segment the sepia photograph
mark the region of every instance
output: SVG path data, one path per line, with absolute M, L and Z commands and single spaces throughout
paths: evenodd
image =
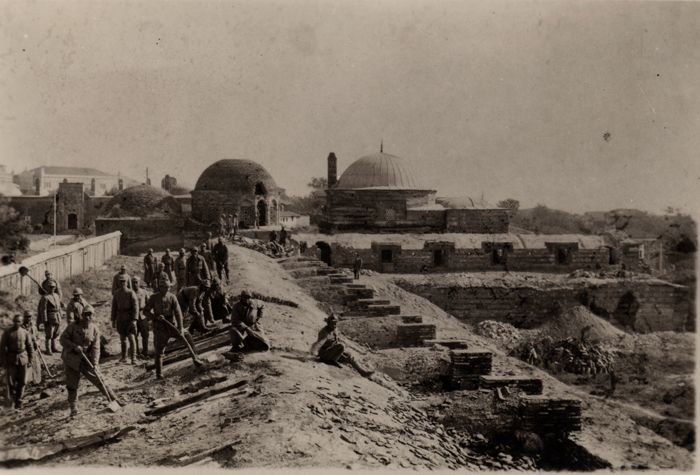
M 695 467 L 696 271 L 700 193 L 700 2 L 530 0 L 2 0 L 0 10 L 0 470 L 49 473 L 104 470 L 110 473 L 232 471 L 309 471 L 492 472 L 694 471 Z

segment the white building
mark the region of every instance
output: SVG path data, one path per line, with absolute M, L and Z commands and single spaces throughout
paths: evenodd
M 7 172 L 5 165 L 0 165 L 0 195 L 5 196 L 20 196 L 21 192 L 19 186 L 13 182 L 13 175 Z
M 307 226 L 310 224 L 310 217 L 307 215 L 301 215 L 291 211 L 281 210 L 279 212 L 279 224 L 284 226 L 288 228 L 292 228 L 296 227 Z
M 53 166 L 43 166 L 31 170 L 27 170 L 15 176 L 15 181 L 19 186 L 22 193 L 28 195 L 46 196 L 56 191 L 61 182 L 76 183 L 83 183 L 87 193 L 92 196 L 104 196 L 112 190 L 119 190 L 139 183 L 136 181 L 116 175 L 111 175 L 92 168 Z

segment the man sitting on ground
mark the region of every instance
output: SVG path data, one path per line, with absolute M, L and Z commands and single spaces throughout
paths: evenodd
M 332 313 L 326 320 L 326 326 L 319 331 L 317 341 L 311 346 L 311 353 L 318 356 L 321 361 L 329 365 L 340 366 L 344 363 L 350 364 L 362 377 L 368 377 L 372 375 L 373 371 L 368 370 L 361 366 L 351 354 L 347 350 L 345 346 L 342 342 L 341 336 L 337 328 L 338 317 Z
M 231 310 L 231 324 L 230 333 L 232 346 L 230 354 L 239 354 L 245 352 L 268 351 L 271 347 L 260 323 L 263 313 L 264 306 L 260 301 L 252 299 L 249 291 L 243 290 L 240 295 L 240 300 L 234 304 Z

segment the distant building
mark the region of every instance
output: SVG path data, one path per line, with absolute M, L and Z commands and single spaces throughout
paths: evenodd
M 279 213 L 280 221 L 279 219 L 279 224 L 284 226 L 288 228 L 292 228 L 296 227 L 307 226 L 310 224 L 310 216 L 306 215 L 302 215 L 291 211 L 281 210 Z
M 5 196 L 20 196 L 21 192 L 19 186 L 13 182 L 13 175 L 7 172 L 5 165 L 0 165 L 0 195 Z
M 274 180 L 264 167 L 254 161 L 239 159 L 223 159 L 211 165 L 201 174 L 191 195 L 192 217 L 195 221 L 205 224 L 215 223 L 222 213 L 238 215 L 239 227 L 244 228 L 271 225 L 278 225 L 284 189 L 278 187 Z
M 474 199 L 454 200 L 436 199 L 436 191 L 422 185 L 403 158 L 381 152 L 362 157 L 350 164 L 341 176 L 337 179 L 337 158 L 333 152 L 328 157 L 328 188 L 326 192 L 326 207 L 320 229 L 327 233 L 358 231 L 369 232 L 429 233 L 434 232 L 488 233 L 507 233 L 509 229 L 509 210 L 491 206 Z
M 114 191 L 120 191 L 126 187 L 137 184 L 134 180 L 115 175 L 111 175 L 96 169 L 90 168 L 55 166 L 44 166 L 25 171 L 15 176 L 15 183 L 19 185 L 21 192 L 26 195 L 47 196 L 57 191 L 60 183 L 82 183 L 87 194 L 91 196 L 104 196 Z
M 170 193 L 172 193 L 173 188 L 177 186 L 177 179 L 174 177 L 169 176 L 167 173 L 161 181 L 161 188 Z

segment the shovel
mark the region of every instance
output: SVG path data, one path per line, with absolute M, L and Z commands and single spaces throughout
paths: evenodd
M 29 274 L 29 270 L 26 266 L 21 266 L 18 271 L 21 277 L 28 277 L 38 286 L 40 290 L 43 290 L 40 283 Z
M 201 367 L 205 364 L 200 360 L 199 360 L 198 356 L 195 352 L 190 343 L 185 337 L 174 325 L 164 318 L 158 321 L 163 322 L 175 332 L 182 341 L 183 341 L 192 357 L 193 363 L 196 367 Z
M 100 374 L 96 369 L 91 362 L 83 352 L 79 350 L 79 352 L 84 361 L 87 363 L 89 368 L 93 371 L 97 378 L 104 391 L 105 396 L 108 401 L 108 408 L 113 412 L 118 412 L 121 408 L 120 404 L 116 400 L 111 397 L 109 393 L 109 389 L 104 382 Z
M 51 378 L 55 377 L 54 376 L 51 372 L 45 360 L 42 352 L 38 346 L 37 346 L 36 350 L 43 365 L 46 371 L 48 376 Z

